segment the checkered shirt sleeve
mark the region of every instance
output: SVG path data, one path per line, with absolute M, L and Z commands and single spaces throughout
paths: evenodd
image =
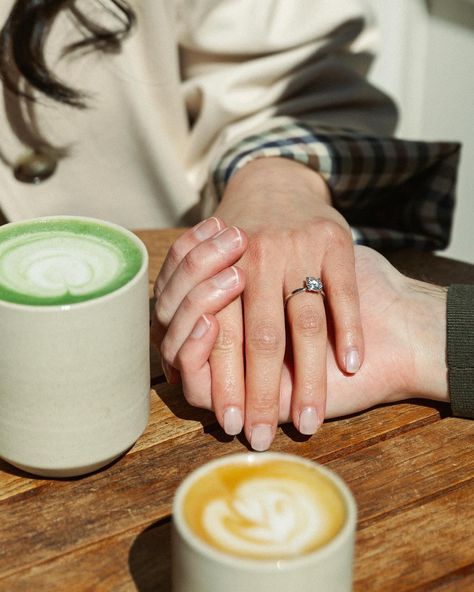
M 423 142 L 368 135 L 353 130 L 318 127 L 296 122 L 273 129 L 265 134 L 248 137 L 227 151 L 213 169 L 213 181 L 217 195 L 221 196 L 229 180 L 235 172 L 253 159 L 264 157 L 286 157 L 305 164 L 321 174 L 330 188 L 334 205 L 344 216 L 351 226 L 355 243 L 368 245 L 380 250 L 407 247 L 430 250 L 445 248 L 449 242 L 454 208 L 454 198 L 457 168 L 460 154 L 460 144 L 453 142 Z

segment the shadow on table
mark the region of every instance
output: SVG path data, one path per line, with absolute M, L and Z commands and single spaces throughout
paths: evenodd
M 141 592 L 170 592 L 171 588 L 171 521 L 167 519 L 155 523 L 143 530 L 134 540 L 129 552 L 129 570 L 137 590 Z
M 10 475 L 27 479 L 36 480 L 44 480 L 44 477 L 40 477 L 26 472 L 12 465 L 1 459 L 0 460 L 0 471 L 6 473 Z
M 0 458 L 0 471 L 10 475 L 33 481 L 55 481 L 59 482 L 63 481 L 65 482 L 78 481 L 106 471 L 111 467 L 116 464 L 127 455 L 129 451 L 135 444 L 134 442 L 131 446 L 116 458 L 115 458 L 107 464 L 93 471 L 86 473 L 73 476 L 60 477 L 48 476 L 42 476 L 27 472 L 7 462 Z
M 183 395 L 177 395 L 176 386 L 162 385 L 159 390 L 158 396 L 174 415 L 182 419 L 197 421 L 201 423 L 203 432 L 209 435 L 219 442 L 226 444 L 234 443 L 236 448 L 226 449 L 226 453 L 251 451 L 251 448 L 243 432 L 235 437 L 227 435 L 218 423 L 212 412 L 192 407 L 185 402 Z M 360 416 L 378 407 L 394 407 L 402 403 L 406 403 L 434 409 L 438 412 L 441 419 L 452 415 L 449 404 L 425 399 L 412 398 L 403 401 L 379 405 L 344 416 L 344 419 Z M 312 436 L 304 435 L 299 432 L 291 422 L 279 426 L 281 430 L 291 441 L 303 443 L 311 440 Z M 340 421 L 341 416 L 325 420 L 326 424 Z
M 153 386 L 154 393 L 151 395 L 158 397 L 162 402 L 174 415 L 180 419 L 196 421 L 201 423 L 204 429 L 213 424 L 217 423 L 215 416 L 211 411 L 194 407 L 188 404 L 183 395 L 180 387 L 176 385 L 168 385 L 167 383 Z

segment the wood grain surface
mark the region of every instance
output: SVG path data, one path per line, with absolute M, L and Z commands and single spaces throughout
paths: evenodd
M 188 407 L 178 386 L 163 385 L 157 352 L 152 352 L 151 418 L 146 431 L 131 450 L 107 468 L 90 475 L 75 479 L 48 480 L 27 475 L 0 460 L 0 592 L 40 591 L 168 592 L 170 588 L 170 509 L 175 488 L 190 471 L 212 458 L 247 449 L 245 439 L 226 437 L 211 413 Z M 383 406 L 345 418 L 326 422 L 313 438 L 302 437 L 290 426 L 280 426 L 272 449 L 292 453 L 326 464 L 344 478 L 353 492 L 359 508 L 354 589 L 361 592 L 424 591 L 451 592 L 474 590 L 474 422 L 451 417 L 448 406 L 412 401 L 401 404 Z M 427 254 L 400 253 L 389 257 L 407 274 L 441 283 L 474 283 L 474 267 Z M 150 253 L 150 297 L 153 283 L 170 244 L 181 230 L 139 232 Z

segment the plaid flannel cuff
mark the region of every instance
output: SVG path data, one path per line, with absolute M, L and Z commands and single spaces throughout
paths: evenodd
M 333 204 L 345 217 L 353 229 L 353 238 L 356 243 L 368 245 L 378 249 L 409 247 L 425 249 L 438 249 L 446 247 L 449 241 L 452 222 L 457 168 L 460 154 L 460 144 L 452 142 L 421 142 L 367 135 L 353 130 L 313 127 L 306 122 L 285 125 L 260 135 L 248 137 L 229 150 L 214 167 L 213 180 L 218 196 L 221 196 L 229 180 L 236 171 L 252 160 L 263 157 L 285 157 L 301 162 L 319 173 L 326 181 L 332 194 Z

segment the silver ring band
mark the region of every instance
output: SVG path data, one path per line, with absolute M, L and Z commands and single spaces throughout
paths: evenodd
M 300 293 L 307 292 L 320 294 L 324 297 L 325 295 L 322 282 L 320 278 L 316 278 L 312 276 L 307 276 L 304 282 L 303 287 L 298 288 L 286 295 L 284 302 L 285 306 L 290 298 L 295 295 Z

